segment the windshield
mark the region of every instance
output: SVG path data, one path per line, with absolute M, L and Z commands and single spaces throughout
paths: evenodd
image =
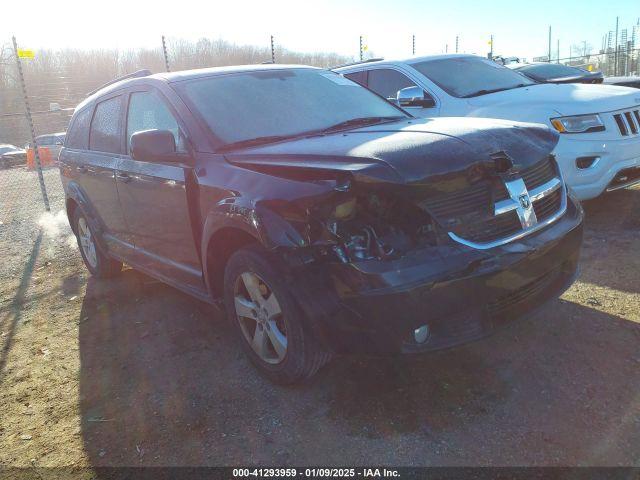
M 520 74 L 490 60 L 477 57 L 453 57 L 416 63 L 410 65 L 428 78 L 441 88 L 451 95 L 457 97 L 468 97 L 526 86 L 534 84 L 534 82 Z
M 260 138 L 293 136 L 326 129 L 345 123 L 345 128 L 364 125 L 370 117 L 372 122 L 407 117 L 403 112 L 373 93 L 348 79 L 329 71 L 310 69 L 285 69 L 279 70 L 266 70 L 215 76 L 181 83 L 177 87 L 193 111 L 197 111 L 214 135 L 224 144 L 233 144 Z M 358 122 L 344 123 L 358 118 Z
M 519 71 L 525 73 L 535 79 L 544 80 L 556 78 L 579 76 L 585 75 L 586 71 L 576 68 L 558 64 L 550 64 L 527 65 L 517 69 Z

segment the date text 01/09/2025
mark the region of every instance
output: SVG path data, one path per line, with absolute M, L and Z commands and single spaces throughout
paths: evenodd
M 353 478 L 357 477 L 372 478 L 391 478 L 400 476 L 399 472 L 393 469 L 379 468 L 307 468 L 303 470 L 294 468 L 234 468 L 232 473 L 235 478 L 249 477 L 264 478 L 281 478 L 285 477 L 294 478 L 298 477 L 315 478 Z

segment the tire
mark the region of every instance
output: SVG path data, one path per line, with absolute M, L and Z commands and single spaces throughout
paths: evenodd
M 95 240 L 95 236 L 86 217 L 80 208 L 76 208 L 74 213 L 73 222 L 76 238 L 80 252 L 86 267 L 93 276 L 100 278 L 106 278 L 111 277 L 121 272 L 123 265 L 122 263 L 109 257 Z
M 329 353 L 321 349 L 320 345 L 304 324 L 303 313 L 293 297 L 286 283 L 285 276 L 271 255 L 258 245 L 252 245 L 241 249 L 233 254 L 226 265 L 224 281 L 225 305 L 229 319 L 240 338 L 241 345 L 252 362 L 260 371 L 276 384 L 290 384 L 299 382 L 314 375 L 331 357 Z

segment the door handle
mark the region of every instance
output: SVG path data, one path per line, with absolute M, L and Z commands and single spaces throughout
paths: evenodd
M 117 179 L 121 180 L 123 183 L 127 183 L 131 181 L 131 177 L 127 174 L 118 172 L 116 175 Z

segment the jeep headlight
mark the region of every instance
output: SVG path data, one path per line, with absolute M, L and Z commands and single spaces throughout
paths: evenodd
M 583 115 L 551 118 L 551 123 L 556 130 L 561 133 L 586 133 L 591 132 L 604 131 L 605 127 L 598 114 L 591 114 L 587 115 Z

